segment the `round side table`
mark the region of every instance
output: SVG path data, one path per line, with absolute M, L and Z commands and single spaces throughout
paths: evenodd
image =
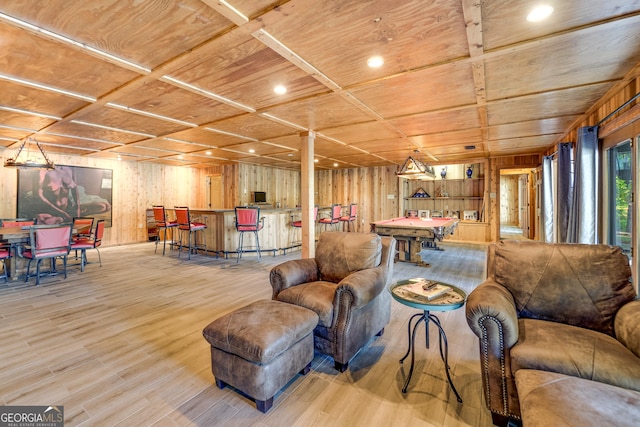
M 454 310 L 463 306 L 466 300 L 466 293 L 461 289 L 453 285 L 422 278 L 416 278 L 395 282 L 388 288 L 394 299 L 404 305 L 423 311 L 413 315 L 408 321 L 408 348 L 406 353 L 400 360 L 401 365 L 411 353 L 411 363 L 409 373 L 406 379 L 402 392 L 406 392 L 414 370 L 415 354 L 415 339 L 417 329 L 420 323 L 425 322 L 426 348 L 429 348 L 429 321 L 433 322 L 439 330 L 439 346 L 440 356 L 443 361 L 448 382 L 458 401 L 463 402 L 453 383 L 450 374 L 450 368 L 448 362 L 448 346 L 446 334 L 437 316 L 431 312 L 441 312 Z M 430 300 L 426 297 L 422 296 L 407 289 L 411 285 L 415 286 L 416 283 L 421 283 L 427 286 L 436 284 L 443 285 L 450 288 L 450 290 Z

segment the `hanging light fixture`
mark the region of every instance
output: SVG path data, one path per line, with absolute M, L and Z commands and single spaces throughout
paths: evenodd
M 405 161 L 400 169 L 396 173 L 397 176 L 403 178 L 413 180 L 419 180 L 435 179 L 435 172 L 433 166 L 427 165 L 411 156 L 409 156 Z M 415 150 L 414 152 L 416 153 L 419 151 Z
M 4 167 L 26 168 L 55 169 L 55 165 L 47 156 L 42 147 L 37 140 L 30 138 L 25 138 L 19 148 L 14 158 L 8 158 L 4 163 Z M 34 145 L 38 148 L 38 151 L 29 149 L 29 145 Z M 25 147 L 27 148 L 25 152 Z

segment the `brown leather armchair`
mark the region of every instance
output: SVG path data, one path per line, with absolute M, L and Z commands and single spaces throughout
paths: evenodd
M 315 258 L 287 261 L 273 268 L 270 274 L 270 280 L 273 290 L 273 299 L 305 307 L 317 313 L 320 321 L 314 331 L 314 346 L 318 352 L 332 356 L 337 370 L 344 373 L 350 360 L 372 337 L 381 335 L 390 318 L 390 295 L 386 288 L 392 278 L 395 243 L 395 239 L 367 233 L 324 232 L 319 235 Z
M 527 241 L 505 241 L 489 244 L 487 258 L 487 279 L 467 296 L 466 315 L 469 326 L 479 338 L 481 371 L 485 402 L 493 417 L 494 424 L 505 424 L 509 418 L 520 419 L 521 414 L 515 375 L 518 370 L 527 369 L 559 373 L 640 391 L 640 303 L 630 282 L 631 273 L 628 260 L 620 248 L 606 245 L 555 244 Z

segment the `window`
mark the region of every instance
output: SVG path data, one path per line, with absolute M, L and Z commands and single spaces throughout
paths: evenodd
M 631 258 L 633 215 L 632 195 L 633 187 L 632 160 L 632 144 L 630 139 L 629 139 L 607 150 L 608 173 L 607 180 L 607 190 L 609 203 L 607 204 L 608 230 L 608 243 L 622 247 L 624 253 Z

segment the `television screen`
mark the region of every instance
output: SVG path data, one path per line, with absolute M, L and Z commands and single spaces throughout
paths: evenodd
M 260 192 L 256 191 L 255 193 L 254 191 L 254 198 L 253 202 L 256 203 L 266 203 L 266 192 Z

